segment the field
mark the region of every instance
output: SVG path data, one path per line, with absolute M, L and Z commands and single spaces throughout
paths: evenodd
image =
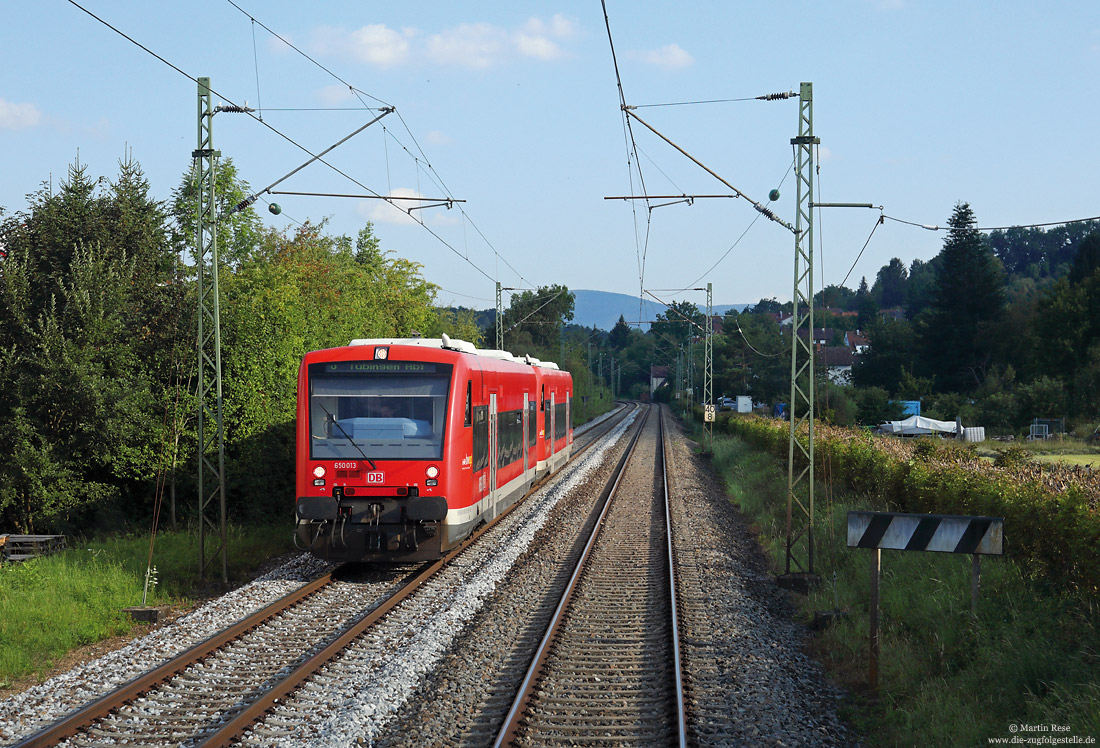
M 1095 470 L 1100 470 L 1100 455 L 1096 454 L 1036 454 L 1035 457 L 1039 462 L 1081 466 L 1090 467 Z

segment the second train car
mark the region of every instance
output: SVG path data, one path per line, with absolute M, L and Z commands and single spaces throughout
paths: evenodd
M 524 495 L 535 481 L 565 464 L 572 448 L 572 377 L 554 364 L 501 351 L 476 349 L 470 342 L 443 338 L 361 339 L 342 347 L 307 353 L 301 364 L 298 382 L 296 469 L 296 541 L 316 556 L 335 561 L 415 561 L 439 558 L 469 535 L 476 526 L 491 519 Z

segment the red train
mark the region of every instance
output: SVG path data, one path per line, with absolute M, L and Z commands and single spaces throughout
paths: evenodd
M 572 377 L 555 365 L 498 351 L 476 349 L 472 344 L 444 336 L 440 339 L 356 339 L 347 346 L 307 353 L 299 369 L 297 417 L 296 540 L 318 557 L 338 561 L 417 561 L 437 558 L 525 494 L 535 480 L 565 464 L 572 444 Z

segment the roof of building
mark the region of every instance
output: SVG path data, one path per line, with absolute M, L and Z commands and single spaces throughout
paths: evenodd
M 841 346 L 827 346 L 821 349 L 821 353 L 822 359 L 826 366 L 834 367 L 841 366 L 852 366 L 854 361 L 854 356 L 853 352 L 850 348 Z

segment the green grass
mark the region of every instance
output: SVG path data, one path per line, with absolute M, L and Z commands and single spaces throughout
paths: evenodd
M 1095 469 L 1100 469 L 1100 454 L 1092 453 L 1094 454 L 1038 454 L 1035 456 L 1038 461 L 1071 465 L 1090 466 Z
M 7 687 L 16 679 L 44 675 L 58 660 L 73 649 L 133 630 L 136 626 L 121 609 L 141 604 L 149 549 L 148 536 L 136 535 L 84 542 L 70 540 L 72 547 L 61 553 L 21 563 L 0 565 L 0 688 Z M 197 537 L 184 532 L 161 533 L 157 537 L 153 559 L 157 582 L 147 597 L 148 605 L 187 604 L 216 590 L 216 586 L 201 582 L 198 571 Z M 228 548 L 230 575 L 233 582 L 243 582 L 262 561 L 291 549 L 290 531 L 283 525 L 271 527 L 230 528 Z M 212 573 L 220 580 L 220 565 Z
M 843 710 L 869 746 L 986 746 L 990 737 L 1010 737 L 1008 726 L 1017 723 L 1070 725 L 1069 735 L 1100 737 L 1100 639 L 1095 622 L 1100 609 L 1090 596 L 1065 593 L 1004 558 L 983 558 L 981 593 L 977 620 L 970 617 L 970 557 L 965 555 L 886 551 L 882 558 L 880 687 L 876 693 L 867 689 L 870 585 L 870 554 L 846 546 L 846 511 L 868 508 L 855 496 L 830 495 L 827 485 L 816 488 L 817 570 L 823 581 L 808 597 L 797 598 L 802 616 L 808 621 L 814 612 L 839 608 L 849 614 L 812 638 L 811 648 L 849 693 Z M 784 555 L 786 466 L 732 438 L 716 437 L 713 463 L 733 500 L 761 531 L 760 539 L 777 569 Z

